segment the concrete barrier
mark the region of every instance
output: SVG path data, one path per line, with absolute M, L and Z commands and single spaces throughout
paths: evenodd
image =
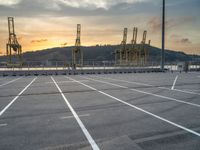
M 56 70 L 22 70 L 12 70 L 0 71 L 0 76 L 31 76 L 48 75 L 72 75 L 95 74 L 111 74 L 134 73 L 141 73 L 148 72 L 146 73 L 153 72 L 163 72 L 160 69 L 156 68 L 133 68 L 129 69 L 125 68 L 126 69 L 121 68 L 119 69 L 105 69 L 107 70 L 101 69 L 93 69 L 75 70 Z

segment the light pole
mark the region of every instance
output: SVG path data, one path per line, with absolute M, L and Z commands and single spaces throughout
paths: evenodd
M 165 64 L 165 0 L 163 0 L 162 13 L 162 45 L 161 60 L 161 70 L 164 70 Z

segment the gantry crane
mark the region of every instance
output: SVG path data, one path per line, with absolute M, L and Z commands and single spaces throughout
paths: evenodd
M 133 36 L 131 42 L 130 48 L 128 54 L 128 60 L 129 62 L 133 62 L 136 61 L 137 57 L 137 46 L 136 48 L 137 41 L 137 37 L 138 29 L 139 28 L 135 27 L 133 29 Z
M 16 34 L 15 35 L 14 19 L 13 17 L 8 17 L 8 26 L 9 36 L 8 43 L 6 45 L 6 52 L 8 59 L 7 64 L 9 65 L 7 66 L 20 65 L 21 67 L 22 63 L 22 47 L 18 42 Z M 13 60 L 15 56 L 16 56 L 18 60 Z
M 150 46 L 151 40 L 149 40 L 148 44 L 146 44 L 147 32 L 148 31 L 144 31 L 143 34 L 143 38 L 141 44 L 141 61 L 145 64 L 147 64 L 149 55 L 149 51 L 147 46 Z
M 148 63 L 149 59 L 149 49 L 151 44 L 151 40 L 149 40 L 148 43 L 148 49 L 146 51 L 146 58 L 145 63 Z
M 146 43 L 147 33 L 146 29 L 143 33 L 143 35 L 142 39 L 141 44 L 137 44 L 138 29 L 139 28 L 135 27 L 133 29 L 133 36 L 130 45 L 127 45 L 127 33 L 128 29 L 126 28 L 124 28 L 123 37 L 123 39 L 120 45 L 120 49 L 116 50 L 115 53 L 115 57 L 116 65 L 118 62 L 121 66 L 122 64 L 125 65 L 136 64 L 138 65 L 142 63 L 142 64 L 146 64 L 148 60 L 149 55 L 149 51 L 148 49 L 151 41 L 149 40 L 148 46 L 147 44 Z
M 123 61 L 128 61 L 128 56 L 127 58 L 128 54 L 128 50 L 126 45 L 127 41 L 127 37 L 128 29 L 126 28 L 124 28 L 123 35 L 123 39 L 120 46 L 120 49 L 115 51 L 115 60 L 117 64 L 119 62 L 120 66 L 121 65 L 125 62 Z
M 72 51 L 72 66 L 75 70 L 76 68 L 76 66 L 83 66 L 83 50 L 81 48 L 81 43 L 80 39 L 81 35 L 81 24 L 77 24 L 77 35 L 75 43 L 75 47 Z
M 147 31 L 145 31 L 144 30 L 143 35 L 140 47 L 140 55 L 139 53 L 140 58 L 138 59 L 140 59 L 140 63 L 144 63 L 146 58 L 145 59 L 146 55 L 146 51 L 145 53 L 146 50 L 145 45 L 146 43 Z
M 131 42 L 133 48 L 137 42 L 137 37 L 138 29 L 139 28 L 135 27 L 133 29 L 133 36 Z

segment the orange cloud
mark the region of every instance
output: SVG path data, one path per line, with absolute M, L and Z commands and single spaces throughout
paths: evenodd
M 170 39 L 174 42 L 182 44 L 192 44 L 192 42 L 189 38 L 185 37 L 182 37 L 178 35 L 174 34 L 173 33 L 170 37 Z
M 176 41 L 181 43 L 184 44 L 191 44 L 192 42 L 187 38 L 183 38 L 179 41 Z
M 24 38 L 22 36 L 18 36 L 20 37 L 17 37 L 18 41 L 20 41 Z
M 170 29 L 174 27 L 178 27 L 184 24 L 189 22 L 189 23 L 194 21 L 196 19 L 192 17 L 181 17 L 183 18 L 175 19 L 167 19 L 165 22 L 166 29 Z M 161 18 L 157 17 L 155 17 L 151 18 L 148 22 L 147 25 L 152 31 L 153 32 L 160 32 L 162 27 L 162 22 Z
M 151 18 L 148 22 L 147 24 L 153 32 L 155 32 L 160 31 L 162 23 L 161 25 L 161 19 L 157 17 L 153 17 L 155 18 Z
M 47 39 L 41 39 L 39 40 L 32 40 L 31 43 L 38 43 L 47 42 L 49 40 Z
M 68 43 L 66 42 L 61 44 L 62 47 L 67 46 Z

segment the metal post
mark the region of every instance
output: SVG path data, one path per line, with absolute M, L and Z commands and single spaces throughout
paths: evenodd
M 162 15 L 162 47 L 161 62 L 161 69 L 164 70 L 165 62 L 165 0 L 163 0 Z

